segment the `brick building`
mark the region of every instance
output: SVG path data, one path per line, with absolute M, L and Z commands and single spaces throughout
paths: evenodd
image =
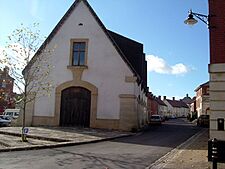
M 225 134 L 224 130 L 218 129 L 218 119 L 223 118 L 221 119 L 225 119 L 225 7 L 225 1 L 223 0 L 209 0 L 209 21 L 210 43 L 210 62 L 209 66 L 210 80 L 209 82 L 210 90 L 210 138 L 215 138 L 225 140 Z M 224 125 L 223 123 L 223 127 L 224 129 Z
M 14 79 L 9 75 L 9 71 L 8 67 L 6 67 L 2 70 L 0 70 L 0 113 L 2 113 L 3 112 L 5 108 L 14 108 L 15 106 L 13 102 L 14 92 L 13 94 Z
M 150 91 L 148 94 L 147 100 L 149 101 L 147 101 L 148 105 L 148 115 L 149 117 L 154 114 L 158 114 L 158 107 L 159 105 L 156 99 L 156 95 L 155 97 Z
M 196 95 L 196 105 L 197 117 L 198 117 L 203 114 L 209 114 L 209 82 L 205 82 L 207 83 L 204 83 L 199 86 L 195 89 Z

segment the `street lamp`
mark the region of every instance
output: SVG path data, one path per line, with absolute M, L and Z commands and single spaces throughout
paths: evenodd
M 188 17 L 184 22 L 186 24 L 191 26 L 197 23 L 199 21 L 195 19 L 194 16 L 200 20 L 207 25 L 209 29 L 214 28 L 216 27 L 214 25 L 213 27 L 209 24 L 210 20 L 210 17 L 214 16 L 216 16 L 211 14 L 207 16 L 202 14 L 192 12 L 190 9 Z M 214 139 L 208 142 L 208 146 L 209 148 L 211 143 L 212 144 L 212 148 L 208 150 L 208 154 L 210 154 L 208 160 L 209 162 L 211 158 L 212 160 L 212 167 L 213 169 L 217 169 L 217 166 L 218 158 L 220 158 L 217 150 L 222 147 L 221 146 L 219 147 L 217 143 L 217 141 L 214 137 Z M 225 122 L 224 121 L 224 119 L 222 119 L 221 123 Z M 224 124 L 220 125 L 223 127 L 224 127 Z M 213 41 L 215 44 L 215 39 Z M 210 82 L 212 81 L 210 78 Z M 211 41 L 210 46 L 212 43 Z M 214 33 L 213 35 L 215 35 Z M 210 64 L 212 64 L 211 62 Z M 218 121 L 219 123 L 219 120 Z
M 195 19 L 194 16 L 203 22 L 207 25 L 209 26 L 209 23 L 208 18 L 210 18 L 206 15 L 192 12 L 192 10 L 190 10 L 189 13 L 188 18 L 183 22 L 186 24 L 191 26 L 197 23 L 199 21 Z

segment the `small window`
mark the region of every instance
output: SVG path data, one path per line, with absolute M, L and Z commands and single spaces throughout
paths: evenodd
M 73 46 L 72 57 L 72 65 L 75 66 L 81 66 L 85 65 L 85 57 L 86 43 L 84 42 L 73 42 Z
M 6 88 L 6 83 L 7 82 L 3 81 L 1 86 L 2 88 Z

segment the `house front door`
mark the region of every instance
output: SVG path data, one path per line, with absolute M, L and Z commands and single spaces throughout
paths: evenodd
M 91 96 L 91 92 L 88 90 L 84 88 L 80 87 L 71 87 L 62 91 L 61 97 L 61 101 L 60 120 L 60 126 L 69 126 L 86 127 L 90 127 L 90 114 Z

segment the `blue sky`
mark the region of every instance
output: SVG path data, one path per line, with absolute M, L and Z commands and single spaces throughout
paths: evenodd
M 187 17 L 189 9 L 202 14 L 208 14 L 208 0 L 90 0 L 88 1 L 106 27 L 111 30 L 130 38 L 140 42 L 144 44 L 144 50 L 148 64 L 148 85 L 153 94 L 179 98 L 183 97 L 188 93 L 192 98 L 195 94 L 194 89 L 209 79 L 208 71 L 209 55 L 209 36 L 207 26 L 203 23 L 199 21 L 196 25 L 192 27 L 185 25 L 183 21 Z M 0 48 L 3 48 L 7 36 L 22 23 L 28 26 L 35 22 L 40 23 L 40 30 L 42 35 L 47 36 L 52 30 L 75 0 L 12 0 L 6 1 L 0 3 Z

